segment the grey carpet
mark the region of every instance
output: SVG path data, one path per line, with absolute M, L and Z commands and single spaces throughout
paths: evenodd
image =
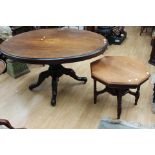
M 100 122 L 99 127 L 98 125 L 98 129 L 154 129 L 155 127 L 155 126 L 145 126 L 139 123 L 132 123 L 121 120 L 113 120 L 109 118 L 103 118 Z

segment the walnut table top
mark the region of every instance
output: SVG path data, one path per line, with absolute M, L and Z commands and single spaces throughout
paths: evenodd
M 23 33 L 15 36 L 3 42 L 0 46 L 0 50 L 3 54 L 12 59 L 14 59 L 18 61 L 37 64 L 37 63 L 46 64 L 56 64 L 67 63 L 85 60 L 99 55 L 103 53 L 105 50 L 107 46 L 107 42 L 105 38 L 101 35 L 88 31 L 83 30 L 67 29 L 39 29 L 41 30 L 36 30 Z

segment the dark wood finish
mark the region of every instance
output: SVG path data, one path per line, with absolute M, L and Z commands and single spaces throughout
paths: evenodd
M 59 64 L 55 64 L 57 65 L 50 65 L 48 70 L 41 73 L 40 73 L 37 83 L 30 85 L 29 88 L 31 90 L 39 86 L 44 80 L 50 76 L 51 76 L 52 80 L 52 96 L 51 103 L 54 107 L 56 104 L 57 90 L 59 78 L 63 75 L 64 75 L 64 74 L 69 76 L 75 79 L 75 80 L 82 81 L 85 83 L 87 82 L 87 78 L 83 77 L 78 77 L 75 72 L 71 69 L 70 68 L 66 68 Z
M 140 33 L 141 36 L 143 32 L 144 33 L 147 33 L 149 28 L 150 29 L 152 30 L 150 32 L 151 34 L 154 28 L 154 26 L 141 26 Z
M 17 35 L 3 42 L 0 46 L 0 51 L 9 58 L 22 62 L 28 63 L 41 64 L 55 64 L 68 63 L 85 60 L 88 59 L 95 57 L 103 53 L 107 47 L 107 43 L 106 39 L 102 36 L 98 34 L 89 31 L 70 29 L 41 29 L 39 30 L 31 31 Z
M 117 119 L 120 119 L 122 108 L 122 96 L 126 95 L 128 93 L 134 96 L 135 96 L 135 104 L 136 106 L 140 95 L 140 88 L 141 84 L 145 82 L 149 77 L 150 76 L 145 66 L 142 64 L 134 60 L 127 57 L 119 56 L 105 56 L 105 57 L 101 59 L 91 63 L 91 75 L 94 81 L 94 104 L 96 104 L 97 96 L 100 94 L 107 92 L 114 96 L 117 96 Z M 97 85 L 97 81 L 105 85 L 106 87 L 105 89 L 98 91 L 96 85 Z M 135 92 L 130 91 L 131 87 L 137 89 L 137 91 Z
M 117 96 L 117 119 L 120 119 L 121 112 L 122 110 L 122 105 L 121 107 L 122 103 L 122 96 L 126 95 L 128 93 L 134 96 L 135 96 L 135 103 L 134 103 L 136 106 L 140 95 L 140 87 L 138 87 L 136 92 L 133 92 L 128 89 L 124 88 L 123 90 L 123 88 L 119 88 L 119 86 L 115 88 L 113 88 L 106 86 L 106 88 L 102 90 L 98 91 L 97 90 L 96 86 L 97 82 L 97 79 L 93 77 L 94 81 L 94 104 L 96 104 L 97 98 L 97 96 L 106 92 L 107 92 L 114 96 Z
M 0 119 L 0 125 L 3 125 L 10 129 L 15 129 L 10 123 L 8 120 L 4 119 Z
M 10 27 L 12 31 L 12 35 L 15 36 L 13 35 L 18 35 L 18 34 L 30 31 L 40 29 L 54 28 L 59 28 L 64 26 L 10 26 Z
M 94 26 L 85 26 L 84 28 L 85 30 L 95 32 L 96 31 L 96 27 Z
M 155 85 L 154 83 L 153 94 L 153 103 L 155 103 Z
M 36 84 L 32 84 L 29 88 L 31 90 L 35 88 L 41 84 L 47 77 L 52 76 L 52 85 L 51 83 L 52 91 L 52 96 L 51 103 L 54 107 L 56 104 L 57 90 L 59 78 L 64 74 L 70 76 L 76 80 L 86 82 L 88 78 L 82 77 L 78 77 L 73 70 L 68 68 L 65 68 L 60 64 L 65 63 L 69 63 L 79 61 L 81 61 L 92 58 L 104 53 L 104 52 L 107 47 L 107 40 L 102 36 L 98 34 L 84 30 L 66 29 L 42 29 L 28 32 L 17 35 L 5 41 L 0 45 L 0 49 L 4 55 L 8 56 L 7 57 L 17 61 L 22 62 L 38 64 L 49 64 L 49 69 L 41 73 Z
M 155 66 L 155 33 L 153 30 L 151 44 L 152 48 L 149 61 L 150 64 Z M 155 105 L 155 85 L 154 83 L 153 94 L 153 102 Z
M 18 34 L 30 31 L 35 30 L 35 27 L 33 26 L 10 26 L 11 30 L 12 30 L 12 34 L 13 36 Z
M 155 38 L 152 38 L 151 44 L 152 46 L 152 48 L 149 61 L 150 64 L 155 65 Z
M 4 126 L 10 129 L 27 129 L 25 128 L 14 128 L 8 120 L 4 119 L 0 119 L 0 125 Z

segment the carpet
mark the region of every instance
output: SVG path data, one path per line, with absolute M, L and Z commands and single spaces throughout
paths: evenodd
M 103 118 L 100 122 L 99 127 L 98 125 L 98 129 L 154 129 L 155 127 L 155 126 L 145 126 L 139 123 L 132 123 L 121 120 L 113 120 L 109 118 Z

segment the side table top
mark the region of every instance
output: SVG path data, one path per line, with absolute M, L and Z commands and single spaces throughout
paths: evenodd
M 141 84 L 146 81 L 149 77 L 150 75 L 146 66 L 142 63 L 135 59 L 129 58 L 131 57 L 121 56 L 106 56 L 101 59 L 96 61 L 91 64 L 92 72 L 92 76 L 93 76 L 104 82 L 105 84 L 112 85 L 125 85 L 136 86 Z

